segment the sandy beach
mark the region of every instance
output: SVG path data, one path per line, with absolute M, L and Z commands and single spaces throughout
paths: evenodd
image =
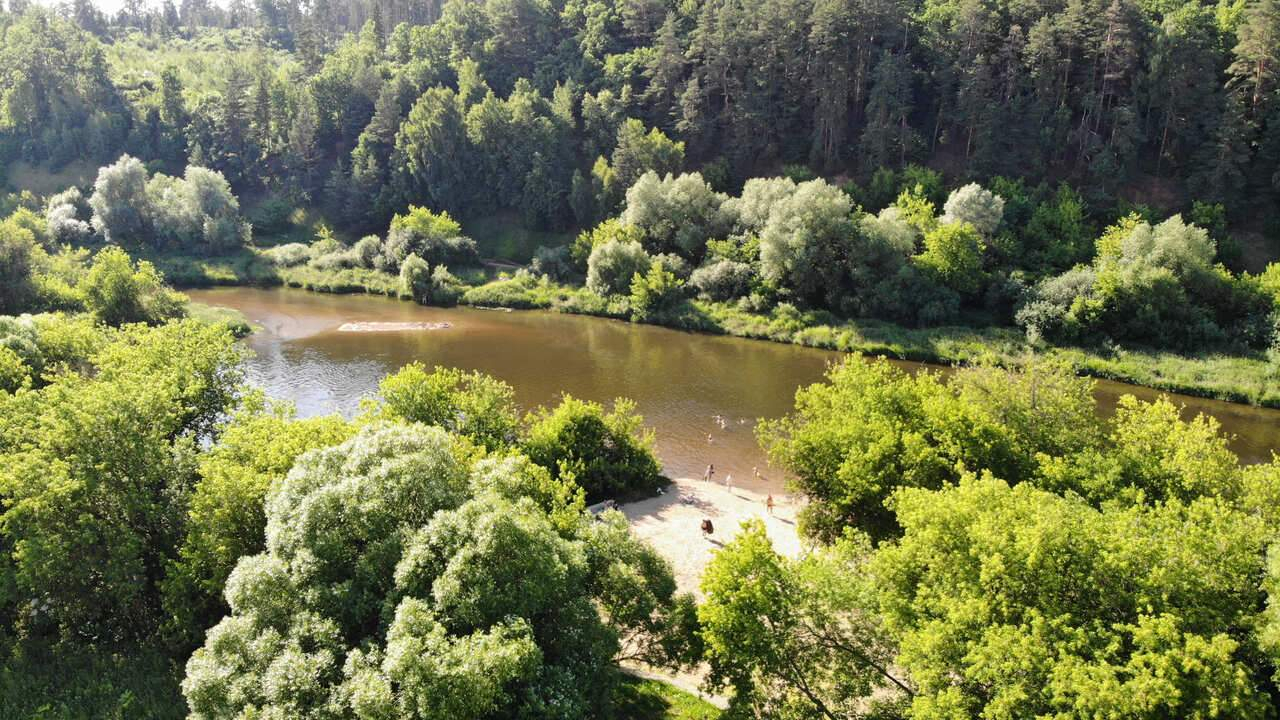
M 798 507 L 792 496 L 774 493 L 775 507 L 772 517 L 766 512 L 767 493 L 736 487 L 729 488 L 719 481 L 704 482 L 699 480 L 683 478 L 674 480 L 663 495 L 620 506 L 636 535 L 645 540 L 672 563 L 679 590 L 693 592 L 701 600 L 700 579 L 713 554 L 739 533 L 742 522 L 752 519 L 762 519 L 776 551 L 790 557 L 800 555 L 802 548 L 795 521 Z M 631 665 L 627 670 L 640 676 L 660 679 L 697 695 L 722 708 L 728 706 L 726 697 L 705 693 L 701 687 L 706 668 L 696 668 L 689 672 L 677 673 Z M 715 532 L 708 538 L 701 533 L 700 524 L 705 517 L 712 520 Z
M 714 552 L 738 534 L 742 522 L 751 519 L 762 519 L 778 553 L 791 557 L 799 555 L 802 549 L 795 520 L 798 508 L 792 496 L 774 493 L 775 507 L 772 517 L 766 511 L 767 494 L 737 487 L 728 488 L 718 481 L 707 482 L 685 478 L 675 480 L 663 495 L 620 506 L 637 536 L 645 540 L 672 563 L 680 590 L 693 592 L 702 598 L 698 586 L 702 575 Z M 701 533 L 700 522 L 708 517 L 714 525 L 714 533 L 708 538 Z

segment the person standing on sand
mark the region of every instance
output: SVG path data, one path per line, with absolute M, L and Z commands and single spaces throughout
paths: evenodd
M 732 490 L 732 477 L 731 472 L 730 474 L 726 474 L 725 479 L 725 487 L 730 490 Z
M 715 472 L 713 464 L 709 464 L 705 472 L 703 478 L 704 482 L 710 482 L 713 477 Z
M 774 511 L 775 503 L 773 496 L 770 493 L 767 497 L 766 502 L 767 511 L 768 515 L 772 516 Z

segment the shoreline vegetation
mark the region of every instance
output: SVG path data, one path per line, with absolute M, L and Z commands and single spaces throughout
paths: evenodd
M 689 299 L 669 311 L 633 319 L 627 297 L 603 298 L 585 288 L 491 266 L 459 274 L 467 285 L 456 302 L 468 307 L 550 311 L 645 323 L 680 330 L 733 336 L 891 359 L 963 366 L 985 361 L 1010 366 L 1031 355 L 1066 362 L 1079 374 L 1179 394 L 1280 409 L 1280 379 L 1262 352 L 1253 357 L 1214 353 L 1192 356 L 1166 351 L 1114 347 L 1108 350 L 1030 344 L 1021 330 L 1011 327 L 975 327 L 960 325 L 912 328 L 874 319 L 846 320 L 827 312 L 781 306 L 764 313 L 747 311 L 730 302 Z M 276 267 L 259 250 L 247 248 L 225 257 L 160 256 L 150 258 L 171 284 L 181 289 L 235 286 L 281 287 L 333 294 L 370 294 L 411 301 L 396 275 L 368 268 L 319 269 L 311 266 Z M 222 317 L 239 337 L 254 330 L 244 317 L 233 311 Z M 201 307 L 200 314 L 209 318 L 230 309 Z

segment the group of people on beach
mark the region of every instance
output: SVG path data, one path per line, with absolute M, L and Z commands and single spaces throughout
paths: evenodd
M 708 537 L 714 533 L 714 526 L 710 518 L 704 518 L 701 523 L 701 529 L 704 537 Z M 708 465 L 704 473 L 703 481 L 709 483 L 714 480 L 715 472 L 714 463 Z M 773 516 L 775 505 L 775 501 L 771 493 L 768 493 L 765 502 L 768 515 Z M 732 474 L 726 474 L 724 483 L 726 488 L 732 490 Z M 756 482 L 761 481 L 762 477 L 757 466 L 753 468 L 753 475 Z

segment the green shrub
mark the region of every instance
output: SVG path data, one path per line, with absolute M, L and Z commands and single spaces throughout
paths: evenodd
M 550 409 L 542 408 L 531 413 L 527 420 L 529 428 L 522 447 L 532 460 L 550 471 L 554 477 L 574 479 L 586 492 L 589 503 L 608 498 L 624 498 L 631 495 L 653 493 L 662 483 L 659 465 L 653 451 L 653 432 L 642 427 L 643 419 L 634 412 L 634 402 L 617 399 L 609 412 L 597 403 L 579 400 L 567 395 L 557 407 Z
M 440 427 L 463 436 L 490 450 L 495 450 L 516 443 L 519 424 L 513 389 L 507 383 L 479 372 L 468 372 L 454 368 L 438 367 L 430 371 L 423 365 L 415 362 L 384 378 L 378 387 L 383 401 L 381 408 L 384 415 Z
M 637 273 L 632 277 L 630 298 L 632 318 L 637 321 L 644 321 L 668 315 L 684 298 L 684 282 L 655 262 L 646 274 Z

